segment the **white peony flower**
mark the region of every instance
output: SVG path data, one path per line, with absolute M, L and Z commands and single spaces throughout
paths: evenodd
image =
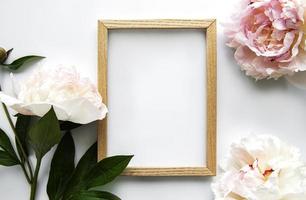
M 96 120 L 100 120 L 104 118 L 107 112 L 106 106 L 102 103 L 102 99 L 95 86 L 86 78 L 81 78 L 75 68 L 71 67 L 59 67 L 55 68 L 42 68 L 34 72 L 20 87 L 20 91 L 16 98 L 7 95 L 0 91 L 0 100 L 19 113 L 26 115 L 32 115 L 43 116 L 53 106 L 59 120 L 70 121 L 76 123 L 85 124 Z M 12 81 L 16 84 L 14 80 Z
M 229 157 L 225 161 L 221 168 L 223 171 L 216 179 L 212 186 L 216 200 L 306 200 L 306 168 L 301 160 L 299 150 L 286 144 L 275 137 L 266 135 L 261 135 L 259 136 L 251 136 L 243 139 L 238 143 L 232 144 Z

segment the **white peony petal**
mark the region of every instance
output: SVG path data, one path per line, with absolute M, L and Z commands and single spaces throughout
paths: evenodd
M 53 107 L 55 112 L 58 119 L 61 120 L 65 121 L 69 120 L 69 115 L 65 110 L 64 108 L 58 105 L 44 102 L 40 102 L 42 103 L 34 103 L 23 105 L 22 108 L 30 111 L 34 115 L 42 117 L 43 116 L 50 110 L 53 105 Z
M 12 81 L 13 92 L 15 96 L 18 96 L 18 94 L 20 91 L 20 83 L 17 81 L 16 81 L 13 73 L 10 73 L 11 83 Z
M 76 123 L 85 124 L 89 123 L 98 119 L 100 120 L 104 118 L 105 118 L 107 112 L 108 112 L 106 107 L 103 103 L 101 107 L 102 108 L 96 109 L 98 108 L 85 98 L 76 98 L 78 99 L 74 99 L 63 102 L 61 104 L 65 109 L 70 116 L 68 120 L 69 121 Z
M 255 200 L 306 200 L 306 166 L 301 160 L 300 153 L 297 148 L 288 145 L 275 137 L 267 135 L 252 135 L 242 139 L 237 143 L 231 144 L 231 155 L 227 158 L 224 170 L 216 179 L 212 186 L 213 191 L 216 199 Z
M 13 98 L 1 92 L 0 100 L 19 113 L 26 115 L 36 115 L 41 117 L 47 113 L 52 105 L 59 120 L 68 121 L 83 124 L 89 123 L 96 120 L 101 120 L 106 117 L 107 110 L 106 106 L 102 103 L 102 98 L 94 84 L 92 84 L 88 78 L 82 78 L 74 67 L 60 67 L 56 68 L 41 68 L 33 73 L 27 80 L 23 82 L 18 93 L 18 98 Z M 13 83 L 16 87 L 16 83 L 13 79 L 13 75 L 11 75 Z
M 50 109 L 52 105 L 54 109 L 58 119 L 60 120 L 64 120 L 64 121 L 69 119 L 69 116 L 66 111 L 62 107 L 58 105 L 50 104 L 44 102 L 40 103 L 24 104 L 24 103 L 17 99 L 7 95 L 2 92 L 0 92 L 0 101 L 4 103 L 8 106 L 10 107 L 17 112 L 26 115 L 36 115 L 41 117 L 44 116 Z
M 8 106 L 12 106 L 18 104 L 22 104 L 22 101 L 18 100 L 18 99 L 5 94 L 4 92 L 0 92 L 0 100 Z
M 5 104 L 10 107 L 17 112 L 25 115 L 34 115 L 31 111 L 26 109 L 27 108 L 23 108 L 24 104 L 19 100 L 13 97 L 7 95 L 2 92 L 0 92 L 0 101 L 4 103 Z

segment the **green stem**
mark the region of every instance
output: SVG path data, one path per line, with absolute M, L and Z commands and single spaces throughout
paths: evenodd
M 31 187 L 31 191 L 30 200 L 35 200 L 36 195 L 37 185 L 38 177 L 41 164 L 41 158 L 37 158 L 36 168 L 35 169 L 34 176 L 32 180 Z
M 30 175 L 30 177 L 26 171 L 25 166 L 24 168 L 23 162 L 21 162 L 22 168 L 24 172 L 28 182 L 31 183 L 31 180 L 33 176 L 32 168 L 27 156 L 27 154 L 26 154 L 19 137 L 16 131 L 15 127 L 11 118 L 8 110 L 5 104 L 3 102 L 2 105 L 4 109 L 6 116 L 9 122 L 10 126 L 13 131 L 18 145 L 24 158 L 26 163 L 27 163 Z
M 25 176 L 28 183 L 31 184 L 31 179 L 28 174 L 25 167 L 24 163 L 21 162 L 20 165 L 23 171 Z

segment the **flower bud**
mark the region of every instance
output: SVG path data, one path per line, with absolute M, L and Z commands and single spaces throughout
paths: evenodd
M 6 50 L 1 47 L 0 48 L 0 63 L 5 62 L 3 61 L 7 58 L 7 54 Z

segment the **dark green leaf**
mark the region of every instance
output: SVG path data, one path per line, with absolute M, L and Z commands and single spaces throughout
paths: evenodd
M 72 178 L 71 181 L 75 183 L 78 183 L 84 179 L 89 171 L 90 170 L 92 169 L 97 162 L 97 145 L 96 143 L 92 145 L 82 157 L 79 162 L 76 168 Z
M 31 116 L 29 116 L 18 114 L 16 124 L 16 133 L 18 136 L 20 140 L 22 146 L 26 154 L 28 155 L 28 149 L 26 139 L 27 138 L 27 134 L 29 130 L 31 120 Z M 25 161 L 25 159 L 21 150 L 19 146 L 20 145 L 16 145 L 17 147 L 18 152 L 23 162 Z M 17 142 L 16 140 L 16 144 L 19 144 Z
M 37 123 L 33 125 L 29 131 L 28 136 L 30 146 L 31 145 L 35 152 L 37 158 L 40 159 L 55 145 L 60 142 L 61 138 L 59 123 L 58 121 L 55 113 L 53 107 L 37 122 Z
M 125 168 L 126 168 L 133 156 L 112 156 L 114 157 L 109 157 L 102 160 L 93 167 L 90 171 L 86 177 L 86 181 L 85 179 L 87 189 L 95 187 L 104 185 L 112 181 L 113 180 L 122 173 Z
M 18 158 L 16 154 L 15 150 L 14 150 L 9 138 L 6 134 L 1 128 L 0 130 L 0 146 L 4 151 L 8 153 L 12 159 L 17 161 L 19 162 Z
M 73 173 L 72 177 L 69 182 L 65 192 L 64 195 L 64 199 L 68 199 L 71 195 L 85 188 L 84 181 L 88 173 L 93 167 L 97 162 L 97 143 L 96 143 L 92 145 L 82 157 L 79 162 L 74 172 Z
M 51 167 L 49 175 L 49 178 L 47 186 L 47 192 L 50 200 L 60 200 L 70 178 L 74 170 L 75 148 L 74 142 L 70 132 L 67 132 L 59 144 L 55 152 L 51 163 Z
M 12 166 L 17 165 L 19 164 L 19 160 L 11 156 L 8 152 L 0 150 L 0 165 L 7 166 Z
M 71 200 L 121 200 L 120 198 L 113 194 L 108 192 L 102 191 L 82 191 L 72 196 Z
M 60 121 L 60 129 L 63 131 L 68 131 L 79 127 L 83 124 L 79 124 L 67 121 Z
M 25 56 L 17 59 L 10 64 L 6 64 L 2 63 L 1 65 L 5 66 L 9 69 L 11 70 L 15 70 L 19 69 L 22 65 L 28 62 L 29 62 L 45 58 L 45 57 L 33 55 L 29 55 L 31 56 Z

